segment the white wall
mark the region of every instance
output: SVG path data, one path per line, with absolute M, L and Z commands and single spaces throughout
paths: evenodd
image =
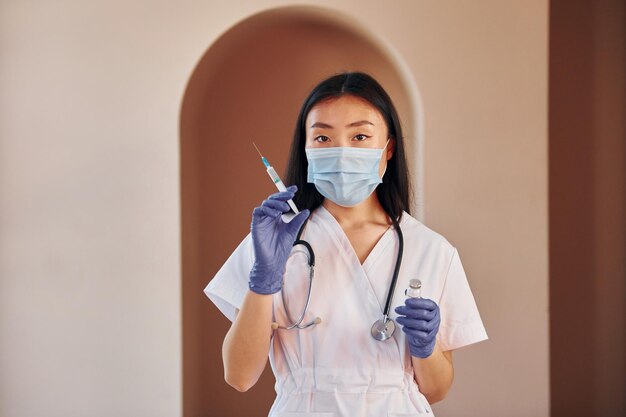
M 194 66 L 211 42 L 236 22 L 268 7 L 292 2 L 248 0 L 226 5 L 216 1 L 82 1 L 28 2 L 7 0 L 0 3 L 0 354 L 0 416 L 173 416 L 181 414 L 180 242 L 178 140 L 179 107 L 185 85 Z M 329 0 L 317 2 L 347 13 L 394 45 L 411 69 L 422 94 L 425 111 L 425 223 L 449 238 L 459 249 L 491 340 L 455 353 L 456 383 L 448 399 L 436 408 L 443 415 L 548 415 L 547 238 L 547 0 L 481 1 L 396 1 L 390 6 L 377 1 Z

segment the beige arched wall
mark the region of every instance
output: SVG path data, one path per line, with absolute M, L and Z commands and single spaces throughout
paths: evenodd
M 180 139 L 181 103 L 193 70 L 209 46 L 241 20 L 272 8 L 296 4 L 293 0 L 191 0 L 150 2 L 113 0 L 34 2 L 8 0 L 0 2 L 0 361 L 0 414 L 4 417 L 98 416 L 173 416 L 182 415 L 182 288 L 181 191 L 194 198 L 209 198 L 212 190 L 188 177 L 180 184 L 181 159 Z M 455 382 L 447 399 L 434 407 L 438 415 L 547 416 L 549 411 L 548 278 L 548 0 L 405 1 L 355 0 L 306 0 L 296 3 L 325 7 L 373 33 L 406 62 L 402 78 L 419 86 L 424 116 L 412 129 L 423 129 L 423 169 L 425 223 L 448 238 L 458 249 L 491 340 L 455 352 Z M 195 245 L 183 251 L 198 271 L 218 267 L 205 263 L 208 248 Z M 262 149 L 280 169 L 281 155 L 271 147 Z M 247 197 L 252 204 L 263 193 L 261 189 Z M 581 21 L 589 23 L 594 14 L 581 13 Z M 566 63 L 558 77 L 573 73 Z M 233 207 L 237 216 L 244 216 L 245 207 Z M 209 300 L 196 307 L 211 311 Z M 196 391 L 195 398 L 217 394 Z M 202 332 L 213 333 L 212 323 Z M 198 372 L 196 378 L 214 378 Z M 221 375 L 218 366 L 209 371 Z
M 405 84 L 398 68 L 387 52 L 360 31 L 346 18 L 315 8 L 292 7 L 273 10 L 252 16 L 231 28 L 208 49 L 194 70 L 185 94 L 181 114 L 182 235 L 183 247 L 183 400 L 185 416 L 206 415 L 231 415 L 264 416 L 273 401 L 273 376 L 268 368 L 258 384 L 247 394 L 238 393 L 224 383 L 222 371 L 221 346 L 223 338 L 230 324 L 203 294 L 202 289 L 249 230 L 251 212 L 274 188 L 251 141 L 256 143 L 278 172 L 283 172 L 299 108 L 312 87 L 323 78 L 341 71 L 356 70 L 369 72 L 389 91 L 404 121 L 405 136 L 411 150 L 418 147 L 413 120 L 417 109 L 410 106 L 412 92 Z

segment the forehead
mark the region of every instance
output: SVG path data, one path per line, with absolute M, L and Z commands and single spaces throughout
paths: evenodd
M 314 122 L 322 122 L 337 127 L 342 127 L 355 121 L 367 120 L 373 123 L 378 127 L 384 127 L 384 120 L 381 114 L 374 106 L 364 99 L 351 95 L 344 95 L 339 97 L 323 101 L 318 103 L 312 107 L 307 116 L 306 123 L 308 129 Z

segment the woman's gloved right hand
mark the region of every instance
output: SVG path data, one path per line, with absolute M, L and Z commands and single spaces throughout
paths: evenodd
M 288 223 L 282 220 L 282 214 L 288 212 L 290 208 L 286 201 L 293 198 L 297 190 L 297 186 L 289 186 L 286 191 L 272 194 L 258 207 L 253 210 L 251 229 L 255 259 L 249 278 L 249 290 L 259 294 L 273 294 L 281 290 L 285 266 L 299 230 L 310 214 L 309 210 L 304 210 L 297 215 Z

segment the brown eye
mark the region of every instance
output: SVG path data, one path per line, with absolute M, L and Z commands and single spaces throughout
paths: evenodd
M 314 138 L 314 141 L 319 142 L 326 142 L 330 140 L 327 136 L 326 136 L 321 135 Z

